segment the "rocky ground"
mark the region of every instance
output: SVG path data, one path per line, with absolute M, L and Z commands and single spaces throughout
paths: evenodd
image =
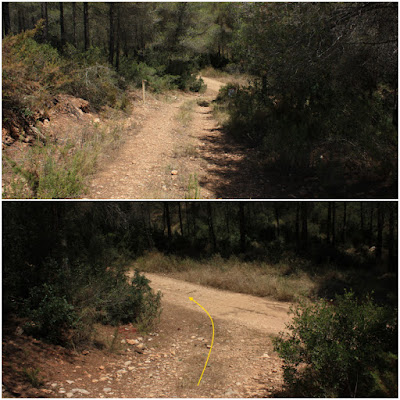
M 56 346 L 45 344 L 24 334 L 19 327 L 3 336 L 3 397 L 111 397 L 115 398 L 130 397 L 207 397 L 271 397 L 279 392 L 282 386 L 282 375 L 281 362 L 273 349 L 271 339 L 284 325 L 288 318 L 287 312 L 289 305 L 260 298 L 212 289 L 149 273 L 153 288 L 163 291 L 163 312 L 157 329 L 147 335 L 142 335 L 132 326 L 128 325 L 117 328 L 99 326 L 97 346 L 75 352 Z M 210 319 L 202 309 L 189 300 L 189 295 L 205 308 L 213 318 L 215 329 L 215 338 L 207 368 L 199 385 L 197 385 L 211 346 L 212 331 Z

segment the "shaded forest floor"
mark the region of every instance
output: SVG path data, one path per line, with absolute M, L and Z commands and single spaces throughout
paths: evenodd
M 3 334 L 3 397 L 159 397 L 269 397 L 277 395 L 282 386 L 281 362 L 272 349 L 271 337 L 284 329 L 289 304 L 205 287 L 149 273 L 152 288 L 163 291 L 161 320 L 156 330 L 148 335 L 141 335 L 130 325 L 117 328 L 99 326 L 97 334 L 97 348 L 89 347 L 78 352 L 69 351 L 57 346 L 48 345 L 24 335 L 17 328 Z M 205 363 L 211 342 L 212 330 L 210 320 L 202 309 L 189 300 L 189 295 L 206 308 L 213 318 L 215 326 L 215 339 L 208 365 L 199 386 L 197 384 Z M 33 375 L 39 383 L 37 388 L 32 387 Z

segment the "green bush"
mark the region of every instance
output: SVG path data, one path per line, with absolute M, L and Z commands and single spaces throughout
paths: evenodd
M 25 304 L 25 312 L 30 321 L 25 324 L 25 331 L 36 336 L 45 338 L 53 343 L 60 344 L 64 342 L 67 331 L 73 327 L 77 317 L 73 306 L 57 291 L 56 287 L 45 283 L 39 287 L 35 287 L 30 290 L 30 295 Z
M 137 322 L 141 324 L 141 329 L 149 329 L 156 320 L 160 313 L 161 293 L 155 294 L 149 285 L 149 280 L 142 275 L 136 270 L 130 285 L 123 278 L 106 292 L 105 297 L 100 301 L 101 308 L 104 312 L 102 314 L 102 322 L 105 323 L 115 325 L 122 323 Z
M 274 341 L 274 347 L 284 362 L 284 379 L 289 391 L 297 397 L 344 397 L 397 396 L 397 311 L 375 304 L 370 295 L 362 301 L 358 301 L 353 292 L 347 292 L 342 296 L 337 296 L 335 303 L 320 300 L 313 304 L 301 304 L 293 311 L 293 320 L 287 327 L 291 333 L 282 333 Z

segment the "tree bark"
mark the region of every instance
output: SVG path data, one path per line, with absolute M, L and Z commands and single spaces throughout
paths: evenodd
M 120 61 L 120 37 L 121 33 L 120 24 L 120 5 L 121 4 L 117 3 L 117 30 L 116 49 L 116 57 L 115 66 L 117 71 L 119 71 Z
M 376 253 L 376 257 L 379 261 L 382 257 L 382 253 L 383 235 L 384 213 L 383 204 L 381 203 L 377 203 L 377 234 Z
M 46 2 L 42 2 L 41 6 L 42 16 L 43 20 L 44 18 L 44 24 L 43 37 L 45 44 L 48 40 L 48 28 L 49 24 L 48 17 L 48 3 Z
M 332 245 L 335 246 L 336 244 L 336 203 L 334 202 L 332 202 Z
M 77 47 L 77 43 L 76 28 L 76 2 L 72 2 L 72 38 L 73 44 L 75 48 Z
M 279 220 L 280 216 L 278 204 L 276 202 L 274 205 L 274 211 L 276 223 L 276 238 L 278 239 L 280 236 L 280 224 Z
M 296 243 L 296 247 L 299 248 L 300 242 L 300 202 L 297 202 L 296 207 L 296 214 L 295 225 Z
M 244 204 L 243 202 L 239 202 L 239 220 L 240 240 L 240 245 L 241 253 L 245 253 L 246 251 L 246 230 L 245 221 Z
M 86 51 L 89 49 L 90 45 L 89 25 L 89 11 L 88 2 L 84 2 L 83 5 L 83 14 L 84 34 L 84 50 Z
M 301 212 L 302 230 L 301 235 L 302 247 L 303 249 L 307 249 L 308 245 L 308 203 L 306 202 L 302 202 L 301 205 Z
M 346 242 L 347 226 L 347 204 L 348 203 L 344 202 L 343 207 L 343 219 L 342 236 L 342 242 L 344 243 Z
M 63 2 L 59 2 L 59 12 L 60 32 L 61 46 L 61 50 L 62 52 L 66 44 L 65 30 L 64 21 L 64 11 Z
M 328 202 L 328 207 L 327 224 L 327 243 L 330 244 L 331 242 L 331 229 L 332 211 L 332 206 L 331 202 Z
M 9 2 L 3 2 L 2 5 L 2 13 L 3 33 L 3 38 L 9 34 L 11 30 L 11 24 L 9 6 Z
M 215 253 L 217 249 L 216 237 L 215 235 L 213 219 L 211 203 L 209 202 L 207 202 L 207 207 L 208 221 L 210 240 L 212 245 L 213 253 Z
M 395 212 L 395 207 L 398 203 L 390 203 L 388 204 L 389 208 L 389 223 L 388 246 L 388 268 L 389 272 L 395 272 L 397 263 L 396 261 L 395 242 L 395 237 L 394 233 L 395 229 L 395 220 L 394 216 Z
M 169 246 L 171 241 L 172 236 L 171 223 L 170 217 L 169 204 L 168 202 L 164 202 L 164 206 L 166 222 L 167 226 L 168 244 Z
M 114 34 L 114 22 L 113 24 L 114 16 L 114 3 L 110 1 L 109 6 L 109 55 L 108 60 L 111 65 L 113 65 L 114 55 L 114 39 L 115 41 Z
M 181 204 L 182 203 L 178 202 L 178 211 L 180 227 L 181 235 L 183 238 L 184 234 L 183 224 L 181 208 Z

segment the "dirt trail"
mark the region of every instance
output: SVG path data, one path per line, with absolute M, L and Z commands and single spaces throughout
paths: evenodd
M 125 144 L 111 156 L 109 160 L 103 160 L 100 170 L 94 177 L 90 185 L 90 189 L 85 198 L 107 199 L 184 198 L 189 196 L 188 189 L 189 182 L 204 174 L 203 168 L 196 156 L 197 143 L 190 131 L 194 129 L 191 123 L 190 128 L 181 123 L 178 115 L 183 104 L 201 99 L 208 101 L 215 98 L 222 83 L 210 78 L 204 78 L 208 86 L 206 92 L 201 95 L 177 93 L 157 99 L 153 96 L 149 96 L 146 105 L 137 100 L 131 116 L 125 121 L 126 133 Z M 216 122 L 204 119 L 196 120 L 196 124 L 203 133 L 216 127 Z M 211 198 L 216 196 L 206 190 L 202 194 L 204 198 Z M 201 108 L 198 104 L 193 104 L 194 114 Z M 179 173 L 175 175 L 171 174 L 175 169 Z M 201 132 L 197 128 L 197 134 L 201 136 Z M 194 156 L 189 155 L 194 152 Z
M 141 335 L 130 324 L 117 328 L 102 326 L 96 328 L 108 345 L 106 349 L 92 348 L 75 353 L 58 347 L 54 347 L 17 333 L 7 337 L 3 344 L 3 396 L 32 397 L 127 398 L 228 398 L 271 397 L 282 388 L 282 363 L 273 349 L 271 338 L 283 329 L 288 318 L 287 311 L 290 304 L 205 287 L 155 274 L 146 274 L 155 290 L 161 289 L 163 294 L 161 319 L 155 331 L 146 335 Z M 16 364 L 22 368 L 30 367 L 38 370 L 45 383 L 40 389 L 26 388 L 13 370 Z M 207 314 L 188 298 L 192 297 L 211 314 L 215 327 L 215 337 L 209 360 L 201 382 L 197 385 L 209 352 L 212 335 L 212 326 Z
M 133 104 L 132 115 L 125 120 L 122 136 L 126 139 L 122 147 L 107 155 L 100 161 L 100 168 L 91 181 L 88 193 L 83 197 L 99 199 L 147 199 L 168 198 L 172 199 L 193 198 L 257 198 L 274 197 L 268 182 L 256 171 L 260 169 L 257 150 L 243 147 L 238 144 L 224 132 L 213 117 L 211 103 L 216 97 L 220 88 L 224 83 L 212 78 L 202 77 L 208 88 L 204 94 L 185 93 L 179 92 L 157 97 L 149 94 L 145 105 L 138 98 Z M 188 116 L 187 120 L 182 119 L 182 113 L 186 106 Z
M 151 281 L 151 286 L 156 290 L 161 290 L 163 297 L 165 303 L 170 303 L 184 308 L 193 309 L 193 305 L 187 298 L 192 297 L 202 305 L 216 318 L 233 322 L 244 326 L 250 329 L 255 329 L 261 331 L 266 334 L 277 334 L 285 329 L 285 324 L 288 320 L 288 314 L 290 303 L 273 301 L 268 299 L 206 287 L 154 274 L 145 274 Z M 194 309 L 201 312 L 201 309 Z

